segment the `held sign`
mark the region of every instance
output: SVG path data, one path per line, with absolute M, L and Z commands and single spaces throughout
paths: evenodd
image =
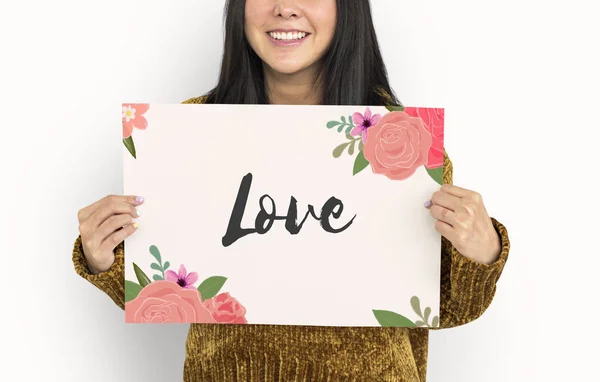
M 332 326 L 439 326 L 441 238 L 434 228 L 434 220 L 422 205 L 441 184 L 443 165 L 444 109 L 364 106 L 210 105 L 206 104 L 123 104 L 123 168 L 124 194 L 145 196 L 136 232 L 125 241 L 126 323 L 268 324 Z

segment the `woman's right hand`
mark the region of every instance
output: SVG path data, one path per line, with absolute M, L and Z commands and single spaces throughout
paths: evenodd
M 94 275 L 106 271 L 111 267 L 115 260 L 114 249 L 135 231 L 138 225 L 136 220 L 139 216 L 138 206 L 143 203 L 143 198 L 134 196 L 109 195 L 82 209 L 78 212 L 79 228 L 85 258 L 89 269 Z

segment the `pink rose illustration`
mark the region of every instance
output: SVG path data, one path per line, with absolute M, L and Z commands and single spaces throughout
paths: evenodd
M 203 304 L 212 314 L 212 316 L 216 322 L 220 323 L 241 324 L 248 324 L 245 315 L 246 311 L 245 307 L 240 304 L 238 300 L 234 298 L 228 293 L 221 293 L 213 298 L 205 300 Z
M 369 137 L 364 146 L 363 153 L 365 157 L 370 164 L 374 173 L 386 175 L 391 180 L 404 180 L 414 174 L 417 168 L 426 164 L 432 141 L 431 135 L 421 119 L 413 117 L 404 112 L 395 111 L 386 114 L 382 117 L 378 124 L 370 128 Z
M 444 162 L 444 108 L 405 108 L 404 112 L 413 117 L 420 117 L 424 122 L 432 137 L 432 144 L 428 154 L 428 159 L 426 167 L 430 169 L 442 167 Z
M 126 303 L 126 322 L 131 323 L 214 323 L 215 321 L 211 313 L 202 303 L 199 292 L 196 290 L 183 288 L 179 285 L 170 281 L 161 280 L 150 283 L 142 289 L 136 298 Z
M 122 104 L 122 118 L 123 138 L 127 138 L 131 136 L 134 127 L 143 130 L 147 128 L 147 120 L 143 115 L 149 108 L 149 104 Z

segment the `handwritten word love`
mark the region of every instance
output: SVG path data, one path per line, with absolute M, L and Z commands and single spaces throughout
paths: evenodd
M 244 215 L 253 177 L 252 173 L 248 173 L 242 179 L 230 218 L 226 233 L 222 238 L 222 246 L 228 247 L 243 237 L 250 234 L 265 234 L 270 230 L 276 220 L 285 220 L 285 227 L 288 232 L 293 235 L 298 234 L 309 215 L 319 222 L 322 228 L 327 232 L 336 234 L 342 232 L 352 225 L 356 215 L 342 227 L 337 229 L 333 227 L 330 222 L 330 218 L 338 219 L 341 215 L 344 207 L 342 201 L 334 197 L 329 198 L 322 207 L 320 216 L 316 214 L 313 206 L 309 204 L 308 209 L 301 222 L 297 224 L 297 200 L 291 196 L 287 214 L 282 216 L 276 215 L 276 206 L 275 202 L 271 196 L 264 194 L 259 200 L 260 211 L 256 214 L 254 228 L 242 228 L 241 223 Z M 265 206 L 265 200 L 268 200 L 270 207 L 268 212 Z

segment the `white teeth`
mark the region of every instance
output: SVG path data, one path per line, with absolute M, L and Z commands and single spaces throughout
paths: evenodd
M 307 36 L 305 32 L 272 32 L 271 31 L 270 36 L 278 40 L 294 40 L 301 39 Z

